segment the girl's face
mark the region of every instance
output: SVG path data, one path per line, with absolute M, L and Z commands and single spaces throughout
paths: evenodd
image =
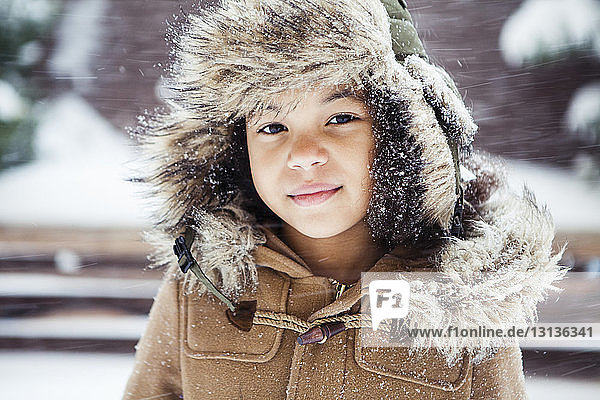
M 366 214 L 371 194 L 371 179 L 369 173 L 374 143 L 371 118 L 368 113 L 364 102 L 352 96 L 351 92 L 333 88 L 310 90 L 292 110 L 286 113 L 273 109 L 260 116 L 247 118 L 246 126 L 248 151 L 253 182 L 259 195 L 266 205 L 284 221 L 301 233 L 312 238 L 327 238 L 343 232 L 362 221 Z M 296 91 L 288 91 L 276 98 L 276 104 L 282 108 L 303 93 Z

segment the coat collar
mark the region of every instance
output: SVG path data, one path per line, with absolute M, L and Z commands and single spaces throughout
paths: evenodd
M 265 234 L 266 240 L 265 244 L 257 246 L 252 252 L 256 266 L 264 266 L 286 274 L 292 278 L 303 278 L 315 276 L 305 262 L 277 236 L 266 227 L 260 226 L 261 231 Z M 402 247 L 398 247 L 388 254 L 384 255 L 374 266 L 366 272 L 370 273 L 381 272 L 410 271 L 415 269 L 431 268 L 433 264 L 424 256 L 416 257 L 415 252 L 411 253 Z M 311 322 L 316 319 L 332 316 L 348 311 L 368 292 L 368 284 L 359 281 L 333 302 L 325 307 L 313 313 L 307 320 Z
M 260 225 L 259 228 L 265 237 L 265 243 L 256 247 L 252 252 L 253 257 L 256 265 L 268 266 L 273 269 L 287 274 L 293 278 L 298 278 L 314 276 L 310 268 L 299 255 L 298 255 L 274 233 L 268 228 Z M 397 260 L 404 259 L 412 266 L 415 261 L 423 261 L 434 255 L 434 251 L 421 251 L 417 254 L 414 250 L 402 246 L 398 246 L 389 253 L 383 256 L 368 272 L 377 272 L 377 265 L 383 262 L 387 259 Z M 393 269 L 385 268 L 385 271 L 402 270 L 407 270 L 408 266 L 394 265 Z M 421 268 L 425 266 L 418 264 Z
M 266 242 L 262 245 L 257 246 L 252 253 L 256 265 L 266 266 L 286 274 L 293 278 L 301 278 L 308 277 L 313 275 L 308 265 L 291 249 L 278 237 L 270 230 L 261 225 L 259 228 L 265 236 Z

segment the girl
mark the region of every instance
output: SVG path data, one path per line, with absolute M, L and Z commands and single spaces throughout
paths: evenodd
M 191 15 L 176 42 L 168 111 L 141 125 L 140 134 L 154 169 L 146 178 L 163 204 L 156 230 L 149 236 L 157 249 L 153 263 L 170 267 L 151 311 L 148 327 L 137 348 L 135 367 L 124 398 L 248 399 L 355 398 L 518 399 L 526 397 L 519 347 L 463 348 L 460 342 L 433 348 L 365 347 L 359 334 L 360 301 L 368 292 L 368 282 L 361 280 L 361 272 L 438 271 L 448 278 L 441 291 L 457 288 L 475 294 L 458 304 L 461 313 L 437 320 L 441 329 L 467 321 L 479 324 L 532 322 L 536 303 L 564 272 L 557 262 L 561 255 L 551 256 L 552 221 L 528 193 L 518 197 L 506 191 L 495 163 L 469 150 L 477 128 L 446 72 L 429 63 L 403 0 L 225 0 L 207 3 L 197 15 Z M 409 320 L 426 322 L 446 312 L 447 302 L 411 285 Z M 472 284 L 485 271 L 485 285 Z

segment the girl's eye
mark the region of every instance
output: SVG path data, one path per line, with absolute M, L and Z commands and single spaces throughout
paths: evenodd
M 331 118 L 328 123 L 335 124 L 344 124 L 356 119 L 358 119 L 357 117 L 349 114 L 338 114 Z
M 259 134 L 261 132 L 268 134 L 276 134 L 284 131 L 288 129 L 283 125 L 281 124 L 270 124 L 258 130 Z

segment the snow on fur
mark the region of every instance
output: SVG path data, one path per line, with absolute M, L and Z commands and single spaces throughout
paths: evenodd
M 564 248 L 553 256 L 551 247 L 554 235 L 554 226 L 548 211 L 537 204 L 531 192 L 525 187 L 521 195 L 514 194 L 504 188 L 496 191 L 487 202 L 479 206 L 483 220 L 476 223 L 466 240 L 455 239 L 444 248 L 435 262 L 436 268 L 444 278 L 444 283 L 416 281 L 411 282 L 411 302 L 408 320 L 411 327 L 431 326 L 446 331 L 450 326 L 473 328 L 527 325 L 536 322 L 536 304 L 545 300 L 549 292 L 559 290 L 552 284 L 562 279 L 567 269 L 559 265 Z M 422 337 L 415 339 L 415 348 L 438 347 L 451 360 L 456 360 L 464 347 L 479 349 L 476 360 L 482 359 L 492 348 L 505 344 L 504 338 L 483 337 L 479 338 L 432 338 Z
M 181 277 L 172 250 L 173 240 L 189 225 L 198 232 L 192 250 L 204 271 L 226 294 L 235 298 L 256 286 L 256 269 L 250 252 L 266 240 L 242 205 L 244 199 L 229 192 L 230 198 L 217 198 L 211 168 L 223 169 L 236 119 L 262 111 L 276 95 L 288 89 L 347 84 L 356 87 L 380 87 L 405 99 L 412 119 L 408 132 L 423 149 L 421 176 L 426 188 L 423 201 L 423 220 L 437 222 L 443 229 L 448 227 L 456 198 L 454 166 L 446 135 L 458 142 L 461 149 L 468 150 L 477 129 L 450 78 L 442 70 L 415 56 L 407 57 L 402 64 L 397 62 L 392 50 L 387 14 L 379 0 L 345 0 L 305 1 L 301 9 L 293 2 L 274 0 L 249 1 L 226 0 L 196 16 L 190 15 L 188 25 L 176 41 L 175 60 L 167 85 L 172 89 L 167 112 L 142 121 L 137 135 L 148 155 L 148 182 L 152 185 L 151 196 L 162 199 L 163 205 L 157 213 L 157 229 L 147 235 L 158 251 L 151 257 L 154 265 L 170 265 L 169 272 L 173 279 L 186 279 L 187 291 L 205 292 L 192 276 Z M 440 326 L 509 321 L 532 321 L 535 317 L 535 306 L 565 271 L 557 264 L 560 254 L 551 257 L 553 226 L 547 211 L 538 207 L 532 195 L 513 196 L 501 188 L 489 197 L 498 180 L 480 156 L 469 158 L 463 154 L 463 159 L 478 177 L 480 201 L 472 205 L 482 217 L 467 234 L 466 238 L 449 242 L 433 265 L 448 276 L 447 286 L 436 290 L 453 290 L 460 295 L 452 306 L 457 312 L 452 320 L 433 289 L 425 286 L 414 297 L 414 321 L 438 321 Z M 448 359 L 452 359 L 463 342 L 459 337 L 447 351 Z

